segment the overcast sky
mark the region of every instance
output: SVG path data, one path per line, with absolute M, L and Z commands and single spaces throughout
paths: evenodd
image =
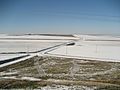
M 110 34 L 120 34 L 120 0 L 0 0 L 0 33 L 69 33 L 67 34 L 74 33 L 91 33 Z

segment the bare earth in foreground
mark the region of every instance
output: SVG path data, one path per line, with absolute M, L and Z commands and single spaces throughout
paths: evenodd
M 57 90 L 57 88 L 62 89 L 77 90 L 75 89 L 82 90 L 119 90 L 120 88 L 120 63 L 115 63 L 99 61 L 83 60 L 67 58 L 50 57 L 44 56 L 46 57 L 37 57 L 37 56 L 28 60 L 20 62 L 16 64 L 5 67 L 0 69 L 0 88 L 3 89 L 16 88 L 20 88 L 27 89 L 25 88 L 38 89 L 52 89 Z

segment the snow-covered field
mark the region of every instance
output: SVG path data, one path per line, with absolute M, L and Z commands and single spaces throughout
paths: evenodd
M 58 36 L 47 36 L 29 35 L 17 36 L 13 36 L 1 35 L 0 38 L 0 53 L 19 52 L 32 52 L 37 51 L 44 48 L 55 45 L 56 44 L 60 43 L 65 42 L 70 39 L 76 39 L 73 37 L 64 37 L 60 36 L 62 37 Z M 60 39 L 61 40 L 56 40 L 56 39 Z
M 76 43 L 75 45 L 71 46 L 64 46 L 50 52 L 49 53 L 49 54 L 61 56 L 61 55 L 63 56 L 70 57 L 68 56 L 72 57 L 75 57 L 83 59 L 89 59 L 94 60 L 109 61 L 116 62 L 120 62 L 120 38 L 118 38 L 111 36 L 94 36 L 86 35 L 82 35 L 80 36 L 76 36 L 80 38 L 81 39 L 77 42 Z
M 7 42 L 1 42 L 0 40 L 0 53 L 7 53 L 14 52 L 12 53 L 17 52 L 32 52 L 40 50 L 44 48 L 46 48 L 50 46 L 52 46 L 59 43 L 55 42 L 45 42 L 35 41 L 37 42 L 33 41 L 28 41 L 30 42 L 26 41 L 28 42 L 23 41 L 17 42 L 19 41 L 13 41 L 9 42 L 11 41 Z
M 12 54 L 13 53 L 24 52 L 33 52 L 41 50 L 45 48 L 49 48 L 48 47 L 52 46 L 65 42 L 67 42 L 72 39 L 76 39 L 75 37 L 71 37 L 55 36 L 46 36 L 42 35 L 44 36 L 40 35 L 19 35 L 15 36 L 14 34 L 14 36 L 2 34 L 0 34 L 0 60 L 4 60 L 16 57 L 22 56 L 24 54 Z M 8 53 L 12 53 L 11 54 L 6 54 Z
M 73 39 L 74 40 L 77 38 L 70 36 L 72 37 L 62 36 L 53 36 L 39 35 L 10 35 L 0 34 L 0 39 L 10 39 L 15 40 L 13 39 L 24 40 L 53 40 L 51 39 L 56 40 L 69 40 L 67 39 L 72 40 Z
M 40 50 L 57 44 L 60 44 L 56 42 L 57 43 L 53 42 L 38 42 L 40 41 L 34 42 L 35 41 L 31 42 L 33 41 L 27 42 L 22 41 L 20 42 L 15 42 L 17 41 L 11 42 L 13 41 L 9 42 L 11 41 L 7 42 L 1 42 L 0 40 L 0 54 L 1 52 L 0 57 L 0 61 L 3 60 L 4 60 L 17 57 L 24 55 L 22 54 L 2 54 L 5 53 L 10 53 L 25 52 L 32 52 Z
M 0 35 L 0 60 L 8 59 L 11 58 L 20 56 L 22 54 L 2 54 L 4 53 L 8 53 L 25 52 L 33 52 L 56 45 L 61 43 L 66 42 L 73 40 L 79 40 L 75 42 L 75 45 L 71 46 L 65 46 L 59 47 L 59 48 L 52 51 L 48 52 L 50 56 L 51 55 L 69 57 L 73 57 L 83 59 L 100 60 L 105 61 L 120 62 L 120 39 L 119 37 L 103 35 L 97 36 L 98 35 L 91 36 L 93 35 L 74 35 L 75 37 L 54 36 L 35 35 L 20 35 L 16 36 L 8 35 Z

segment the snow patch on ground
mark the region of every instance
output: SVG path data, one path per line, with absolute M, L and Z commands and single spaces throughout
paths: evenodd
M 54 86 L 49 86 L 41 87 L 41 90 L 92 90 L 96 89 L 96 87 L 92 87 L 82 86 L 78 86 L 76 85 L 72 86 L 58 85 L 52 85 Z
M 21 80 L 26 80 L 35 81 L 39 81 L 42 80 L 37 78 L 31 77 L 21 77 Z
M 8 79 L 12 79 L 21 80 L 25 80 L 34 81 L 38 81 L 42 80 L 37 78 L 31 77 L 24 77 L 18 78 L 15 76 L 4 76 L 6 77 L 2 77 L 0 78 Z

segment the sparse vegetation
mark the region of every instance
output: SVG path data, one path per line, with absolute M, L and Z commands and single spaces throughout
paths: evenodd
M 0 75 L 1 80 L 0 81 L 0 87 L 3 88 L 7 89 L 8 88 L 37 88 L 44 87 L 44 86 L 56 84 L 57 85 L 65 85 L 69 86 L 74 85 L 81 85 L 91 87 L 95 86 L 96 87 L 95 90 L 106 90 L 106 88 L 108 88 L 107 90 L 118 90 L 119 87 L 120 89 L 120 63 L 116 63 L 97 61 L 83 60 L 68 58 L 49 57 L 45 56 L 47 57 L 34 57 L 28 60 L 23 61 L 0 69 L 1 72 L 0 73 L 4 73 Z M 20 79 L 23 77 L 33 77 L 41 80 L 38 81 L 33 81 Z M 4 79 L 4 77 L 11 77 L 13 76 L 18 79 L 13 79 L 7 78 L 9 79 Z M 14 74 L 12 74 L 14 72 L 18 72 Z M 53 81 L 55 80 L 60 80 L 58 81 Z M 34 60 L 37 58 L 37 61 Z M 42 73 L 44 70 L 44 74 Z M 7 73 L 11 73 L 11 74 L 7 74 Z M 38 64 L 35 64 L 36 63 Z

